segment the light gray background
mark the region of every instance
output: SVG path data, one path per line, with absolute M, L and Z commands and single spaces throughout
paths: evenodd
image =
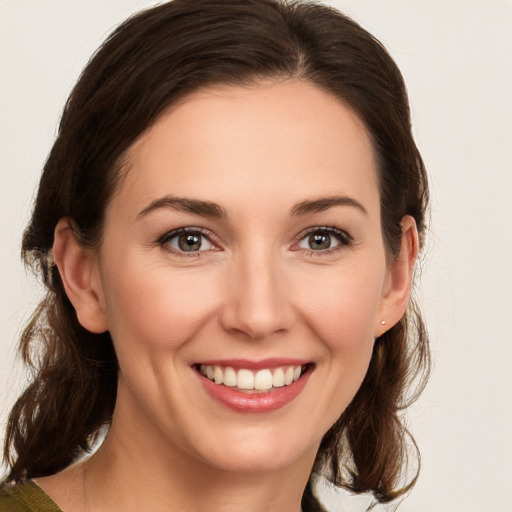
M 419 402 L 409 411 L 409 422 L 423 453 L 423 469 L 418 485 L 400 508 L 401 512 L 512 512 L 512 403 L 512 344 L 510 333 L 512 314 L 512 168 L 512 0 L 340 0 L 328 2 L 349 14 L 382 40 L 401 67 L 409 88 L 416 137 L 431 176 L 433 222 L 421 282 L 421 299 L 431 335 L 435 364 L 430 384 Z M 19 260 L 20 235 L 27 221 L 38 176 L 55 134 L 58 117 L 66 97 L 85 62 L 111 29 L 129 14 L 156 2 L 145 0 L 0 0 L 0 317 L 0 427 L 4 428 L 7 412 L 24 381 L 24 372 L 14 361 L 16 339 L 39 294 L 36 283 L 26 273 Z M 362 510 L 365 499 L 345 502 L 346 510 Z

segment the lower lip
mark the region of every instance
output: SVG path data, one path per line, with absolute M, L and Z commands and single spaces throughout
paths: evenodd
M 229 408 L 238 412 L 251 413 L 260 413 L 273 411 L 279 409 L 289 403 L 299 395 L 304 388 L 311 373 L 309 369 L 298 380 L 287 386 L 284 386 L 267 393 L 246 393 L 237 391 L 223 385 L 216 384 L 205 377 L 198 373 L 197 374 L 202 384 L 210 395 L 218 401 Z

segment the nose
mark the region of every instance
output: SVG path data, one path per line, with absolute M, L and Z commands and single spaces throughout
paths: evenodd
M 226 284 L 227 291 L 221 314 L 221 322 L 224 329 L 254 340 L 267 338 L 275 334 L 289 331 L 294 321 L 294 313 L 291 301 L 291 291 L 289 277 L 276 255 L 269 251 L 258 254 L 242 255 L 230 266 Z

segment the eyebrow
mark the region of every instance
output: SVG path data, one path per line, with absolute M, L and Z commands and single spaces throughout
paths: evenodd
M 168 195 L 153 201 L 136 216 L 139 218 L 145 216 L 155 210 L 162 208 L 171 208 L 175 210 L 180 211 L 216 218 L 222 218 L 227 217 L 227 212 L 219 205 L 213 202 L 187 198 L 176 197 Z
M 213 202 L 187 198 L 182 198 L 168 195 L 154 200 L 137 215 L 138 218 L 145 216 L 155 210 L 162 208 L 170 208 L 179 211 L 216 218 L 226 218 L 228 215 L 225 209 Z M 348 206 L 353 207 L 359 210 L 366 216 L 368 216 L 368 212 L 360 202 L 348 196 L 331 196 L 317 199 L 303 201 L 294 205 L 291 211 L 291 216 L 302 216 L 313 213 L 319 213 L 335 206 Z
M 362 204 L 353 198 L 346 196 L 332 196 L 328 197 L 320 198 L 313 200 L 309 200 L 298 203 L 292 209 L 292 216 L 301 216 L 313 213 L 319 213 L 335 206 L 348 206 L 353 207 L 361 211 L 365 216 L 369 216 L 368 212 Z

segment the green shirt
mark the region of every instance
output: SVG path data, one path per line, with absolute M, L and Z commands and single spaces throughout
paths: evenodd
M 0 512 L 62 512 L 61 510 L 41 488 L 31 481 L 28 481 L 17 485 L 5 484 L 0 487 Z

